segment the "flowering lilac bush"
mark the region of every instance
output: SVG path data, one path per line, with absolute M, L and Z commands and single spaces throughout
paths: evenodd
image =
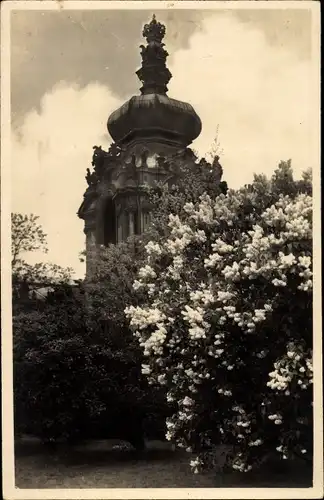
M 236 191 L 231 190 L 214 198 L 204 193 L 197 203 L 186 203 L 178 214 L 170 214 L 166 234 L 146 244 L 146 259 L 133 285 L 141 294 L 142 302 L 126 308 L 125 312 L 146 359 L 141 369 L 150 383 L 166 387 L 168 401 L 176 404 L 177 409 L 167 421 L 167 439 L 196 455 L 190 464 L 194 472 L 207 468 L 217 468 L 218 444 L 227 444 L 227 466 L 234 470 L 247 471 L 264 460 L 273 451 L 284 460 L 297 454 L 307 457 L 312 455 L 312 195 L 310 172 L 305 173 L 301 181 L 294 181 L 290 163 L 282 162 L 270 181 L 263 176 L 256 176 L 252 184 Z

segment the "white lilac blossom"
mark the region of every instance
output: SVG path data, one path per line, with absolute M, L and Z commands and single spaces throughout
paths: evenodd
M 223 274 L 226 280 L 230 280 L 234 281 L 240 278 L 240 267 L 239 265 L 235 260 L 234 263 L 230 266 L 231 265 L 227 265 L 222 271 L 222 275 Z
M 152 352 L 156 354 L 162 354 L 163 350 L 163 344 L 165 343 L 167 331 L 165 327 L 164 327 L 162 323 L 157 323 L 157 328 L 153 332 L 146 340 L 141 342 L 144 349 L 144 355 L 147 356 Z
M 199 456 L 196 458 L 190 461 L 190 466 L 192 469 L 194 473 L 199 473 L 201 467 L 203 463 Z
M 142 364 L 142 374 L 147 375 L 149 375 L 151 373 L 151 369 L 149 365 L 147 364 Z
M 153 256 L 157 257 L 161 255 L 162 254 L 162 250 L 161 246 L 158 243 L 151 241 L 150 242 L 149 241 L 145 247 L 145 249 L 146 251 L 149 256 Z
M 228 291 L 218 291 L 217 296 L 218 300 L 221 302 L 225 303 L 232 299 L 234 295 L 234 294 Z
M 285 395 L 289 396 L 290 392 L 289 388 L 295 381 L 302 389 L 306 389 L 312 383 L 313 371 L 311 358 L 308 358 L 309 352 L 305 353 L 302 347 L 290 342 L 287 346 L 287 350 L 286 355 L 279 359 L 274 364 L 274 370 L 268 374 L 270 379 L 267 383 L 267 386 L 276 391 L 284 392 Z
M 181 313 L 185 321 L 186 321 L 190 324 L 195 323 L 202 323 L 203 321 L 204 310 L 200 307 L 198 307 L 195 309 L 191 307 L 188 305 L 186 305 L 184 310 Z
M 228 244 L 219 238 L 218 238 L 215 243 L 211 244 L 213 251 L 221 255 L 224 255 L 232 252 L 234 248 L 232 245 Z
M 138 274 L 140 278 L 144 279 L 151 278 L 156 278 L 156 274 L 154 270 L 151 266 L 147 264 L 139 270 Z
M 165 315 L 157 308 L 145 308 L 130 306 L 125 309 L 126 317 L 130 318 L 130 325 L 134 327 L 139 329 L 143 329 L 151 325 L 155 325 L 159 323 L 165 319 Z
M 203 290 L 198 290 L 190 292 L 190 299 L 193 303 L 197 303 L 197 304 L 201 303 L 205 306 L 207 306 L 215 302 L 215 299 L 211 289 L 201 289 Z
M 255 426 L 259 419 L 254 410 L 243 408 L 237 397 L 241 371 L 248 363 L 256 363 L 266 396 L 252 395 L 261 399 L 255 408 L 259 407 L 267 423 L 279 435 L 274 447 L 286 458 L 290 452 L 280 439 L 287 423 L 280 406 L 282 400 L 289 400 L 298 390 L 306 394 L 313 381 L 312 351 L 299 342 L 284 341 L 285 330 L 281 330 L 281 317 L 276 316 L 278 296 L 284 301 L 296 296 L 311 297 L 313 276 L 311 249 L 312 227 L 312 197 L 306 194 L 290 196 L 278 195 L 271 191 L 271 181 L 265 186 L 273 205 L 260 208 L 267 196 L 260 201 L 260 194 L 243 188 L 212 199 L 206 194 L 202 195 L 197 203 L 186 203 L 181 214 L 170 214 L 165 238 L 146 244 L 147 257 L 133 285 L 144 297 L 144 303 L 126 308 L 125 313 L 148 361 L 141 369 L 149 381 L 167 387 L 167 401 L 176 404 L 178 409 L 167 421 L 167 439 L 187 450 L 194 450 L 195 439 L 203 439 L 194 431 L 197 414 L 208 415 L 209 403 L 215 413 L 219 403 L 228 417 L 218 423 L 222 437 L 234 435 L 242 451 L 231 460 L 233 469 L 244 472 L 252 469 L 247 456 L 257 447 L 260 451 L 267 446 L 263 434 Z M 204 464 L 200 455 L 191 461 L 193 472 L 198 472 Z M 209 385 L 214 390 L 210 399 L 202 397 Z M 253 349 L 250 357 L 244 354 L 245 341 L 248 350 Z M 268 374 L 268 359 L 274 360 L 273 366 Z M 250 214 L 244 215 L 245 206 L 252 206 Z M 293 324 L 291 328 L 293 334 L 299 325 Z M 264 288 L 257 292 L 260 282 Z
M 261 439 L 256 439 L 255 441 L 251 441 L 247 444 L 251 447 L 254 447 L 259 446 L 263 444 L 263 440 Z
M 212 268 L 222 261 L 222 256 L 216 252 L 213 252 L 215 253 L 209 255 L 208 258 L 205 258 L 204 261 L 205 268 Z
M 133 283 L 133 289 L 136 291 L 140 289 L 142 286 L 143 288 L 143 284 L 141 280 L 135 280 Z
M 189 407 L 193 405 L 194 404 L 194 400 L 191 398 L 187 396 L 186 396 L 182 402 L 183 405 L 185 406 L 189 406 Z

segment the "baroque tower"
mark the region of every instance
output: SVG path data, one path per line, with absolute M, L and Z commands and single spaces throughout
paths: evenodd
M 152 21 L 144 26 L 143 35 L 147 43 L 141 46 L 142 66 L 136 73 L 141 83 L 140 94 L 132 97 L 108 117 L 107 127 L 113 141 L 107 152 L 95 145 L 92 163 L 93 171 L 87 170 L 86 178 L 88 186 L 77 215 L 84 220 L 84 231 L 86 235 L 86 257 L 87 275 L 91 274 L 95 250 L 98 245 L 106 245 L 122 241 L 132 234 L 140 234 L 146 229 L 150 219 L 150 208 L 144 194 L 145 185 L 153 185 L 156 181 L 175 182 L 177 175 L 177 167 L 183 161 L 195 161 L 195 157 L 188 147 L 201 131 L 201 120 L 191 105 L 167 96 L 167 86 L 172 76 L 166 64 L 168 54 L 164 47 L 165 26 L 157 21 L 154 15 Z

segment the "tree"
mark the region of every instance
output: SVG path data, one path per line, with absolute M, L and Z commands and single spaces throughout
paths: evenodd
M 97 249 L 96 261 L 97 265 L 94 274 L 86 280 L 85 285 L 87 300 L 87 312 L 93 340 L 102 346 L 102 357 L 112 366 L 113 374 L 109 372 L 113 377 L 119 404 L 115 407 L 122 408 L 133 422 L 137 419 L 137 428 L 135 434 L 138 441 L 137 446 L 144 446 L 144 438 L 164 439 L 165 431 L 165 419 L 169 412 L 168 406 L 165 402 L 165 395 L 163 389 L 149 387 L 145 376 L 141 375 L 142 354 L 141 350 L 133 336 L 125 317 L 124 308 L 140 298 L 133 286 L 133 282 L 142 261 L 143 245 L 141 238 L 135 236 L 124 242 Z M 109 401 L 105 395 L 102 400 Z M 125 427 L 130 425 L 128 420 Z
M 98 309 L 89 310 L 86 303 L 89 291 L 80 285 L 72 287 L 66 284 L 55 286 L 38 309 L 21 313 L 14 318 L 14 346 L 16 430 L 40 437 L 44 443 L 64 441 L 74 442 L 92 438 L 119 438 L 127 440 L 137 449 L 144 449 L 144 435 L 163 436 L 166 406 L 161 391 L 152 390 L 141 372 L 141 352 L 130 333 L 119 324 L 96 316 Z M 160 415 L 160 421 L 154 422 Z
M 49 263 L 38 263 L 34 265 L 29 265 L 23 257 L 24 254 L 37 251 L 45 253 L 48 253 L 47 240 L 47 236 L 38 222 L 39 218 L 33 214 L 27 215 L 23 215 L 19 213 L 12 213 L 11 220 L 11 226 L 12 270 L 13 276 L 19 280 L 27 280 L 31 282 L 45 283 L 61 281 L 65 281 L 69 279 L 72 272 L 71 268 L 65 269 L 57 265 Z
M 16 431 L 35 435 L 41 438 L 44 442 L 64 437 L 69 437 L 72 432 L 78 432 L 77 422 L 87 409 L 85 406 L 91 385 L 88 379 L 89 375 L 85 369 L 89 354 L 86 347 L 84 305 L 80 291 L 65 284 L 52 288 L 36 309 L 21 310 L 13 319 L 15 422 Z
M 178 407 L 167 421 L 167 438 L 197 455 L 191 462 L 193 471 L 217 467 L 217 449 L 220 442 L 228 446 L 227 467 L 241 471 L 247 471 L 259 464 L 274 450 L 283 460 L 298 454 L 306 458 L 312 456 L 312 192 L 310 172 L 305 173 L 301 181 L 294 181 L 290 162 L 281 162 L 270 181 L 264 176 L 255 176 L 253 183 L 237 191 L 232 190 L 214 197 L 202 193 L 199 201 L 186 203 L 174 213 L 169 214 L 169 221 L 164 233 L 158 235 L 146 245 L 146 258 L 133 286 L 141 293 L 141 303 L 130 306 L 125 311 L 146 359 L 141 368 L 151 384 L 158 384 L 167 389 L 167 399 Z
M 33 214 L 25 215 L 18 213 L 12 213 L 11 218 L 12 278 L 14 304 L 25 302 L 29 302 L 30 294 L 31 290 L 58 283 L 68 282 L 72 277 L 72 268 L 64 268 L 53 263 L 41 262 L 34 264 L 30 264 L 24 259 L 25 255 L 35 251 L 46 253 L 48 252 L 47 243 L 47 236 L 38 222 L 39 218 Z
M 56 367 L 47 364 L 52 360 L 57 360 L 61 348 L 67 356 L 74 343 L 80 342 L 79 336 L 82 329 L 82 309 L 74 309 L 71 315 L 71 304 L 73 300 L 70 295 L 73 288 L 69 284 L 72 272 L 70 268 L 65 269 L 55 264 L 41 262 L 30 265 L 25 259 L 25 254 L 36 252 L 47 253 L 47 237 L 38 221 L 39 217 L 32 214 L 28 215 L 13 213 L 11 220 L 13 307 L 14 378 L 15 415 L 16 431 L 37 430 L 36 434 L 45 438 L 46 433 L 50 434 L 53 429 L 54 412 L 51 418 L 52 409 L 65 401 L 70 401 L 70 396 L 64 399 L 64 390 L 59 397 L 57 390 L 51 392 L 57 381 Z M 62 363 L 62 377 L 71 372 L 64 372 Z M 57 300 L 53 306 L 53 297 L 57 297 Z M 54 379 L 50 379 L 53 370 Z M 56 427 L 60 426 L 56 421 Z
M 46 239 L 46 235 L 41 227 L 37 222 L 39 217 L 32 214 L 28 215 L 23 215 L 19 213 L 12 213 L 12 236 L 11 240 L 12 250 L 12 266 L 14 270 L 21 259 L 21 254 L 25 252 L 30 252 L 38 250 L 45 252 L 47 252 Z

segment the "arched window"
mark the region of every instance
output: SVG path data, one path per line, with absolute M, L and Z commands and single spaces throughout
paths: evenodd
M 101 226 L 103 229 L 101 233 L 101 241 L 106 246 L 111 243 L 115 244 L 126 240 L 130 236 L 136 234 L 140 234 L 147 230 L 151 221 L 151 215 L 149 211 L 145 209 L 139 212 L 135 206 L 127 208 L 125 204 L 114 200 L 108 199 L 104 205 L 102 216 L 102 221 Z
M 115 205 L 112 199 L 108 199 L 104 206 L 103 221 L 103 242 L 106 247 L 111 243 L 116 243 L 116 214 Z

